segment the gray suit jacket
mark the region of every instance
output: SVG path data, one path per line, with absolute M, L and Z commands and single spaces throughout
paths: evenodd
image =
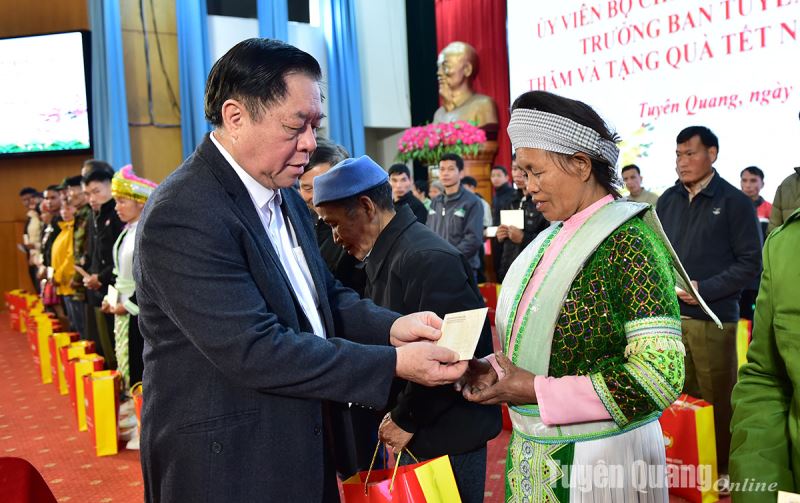
M 353 402 L 377 408 L 386 404 L 397 358 L 388 343 L 389 329 L 398 315 L 360 298 L 333 279 L 319 254 L 308 212 L 302 200 L 292 189 L 282 191 L 284 215 L 293 226 L 305 255 L 320 301 L 320 312 L 329 338 L 314 336 L 244 185 L 207 136 L 197 150 L 156 190 L 146 206 L 137 233 L 135 269 L 140 327 L 145 340 L 144 401 L 141 454 L 146 500 L 178 502 L 323 501 L 323 479 L 332 473 L 324 442 L 324 401 Z

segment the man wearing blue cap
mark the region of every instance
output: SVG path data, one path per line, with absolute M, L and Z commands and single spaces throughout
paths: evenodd
M 458 250 L 420 222 L 407 205 L 394 209 L 391 186 L 386 172 L 366 155 L 356 159 L 347 159 L 314 180 L 314 202 L 317 212 L 333 229 L 334 240 L 359 260 L 365 261 L 367 280 L 365 295 L 379 305 L 400 313 L 413 313 L 421 310 L 432 311 L 442 316 L 447 313 L 485 307 L 469 263 Z M 498 434 L 501 427 L 500 410 L 494 406 L 481 406 L 467 401 L 449 385 L 428 388 L 397 379 L 389 405 L 380 429 L 380 437 L 398 453 L 405 447 L 419 459 L 429 459 L 448 454 L 451 458 L 462 502 L 483 502 L 486 461 L 486 442 Z M 491 331 L 486 322 L 476 352 L 477 356 L 492 353 Z

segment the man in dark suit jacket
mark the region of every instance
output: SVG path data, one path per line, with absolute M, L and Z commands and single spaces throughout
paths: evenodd
M 391 185 L 395 211 L 402 206 L 408 206 L 414 214 L 417 220 L 424 225 L 427 220 L 428 210 L 422 202 L 414 195 L 412 190 L 413 182 L 410 170 L 405 164 L 399 163 L 391 166 L 388 171 L 389 180 Z
M 319 254 L 306 206 L 292 187 L 316 146 L 315 131 L 322 119 L 319 63 L 306 53 L 276 40 L 250 39 L 237 44 L 212 67 L 206 88 L 205 117 L 216 127 L 191 156 L 152 194 L 137 230 L 137 254 L 134 265 L 142 333 L 145 339 L 143 388 L 146 392 L 142 421 L 141 454 L 146 500 L 164 502 L 339 501 L 330 454 L 326 401 L 353 402 L 376 408 L 384 406 L 394 374 L 432 386 L 454 381 L 466 369 L 462 362 L 446 365 L 459 357 L 453 352 L 416 339 L 437 339 L 441 320 L 431 312 L 402 317 L 360 298 L 332 278 Z
M 343 161 L 315 180 L 314 199 L 318 214 L 333 228 L 334 234 L 351 255 L 365 262 L 367 281 L 365 295 L 377 304 L 401 313 L 411 313 L 423 310 L 435 312 L 439 315 L 485 307 L 469 264 L 459 251 L 417 220 L 409 207 L 393 208 L 392 189 L 384 171 L 367 156 Z M 463 502 L 483 502 L 486 465 L 486 442 L 497 435 L 502 427 L 499 407 L 478 405 L 467 401 L 450 385 L 429 388 L 402 381 L 393 390 L 389 413 L 380 428 L 380 436 L 398 452 L 405 447 L 419 459 L 429 459 L 449 454 L 460 493 Z M 487 320 L 476 351 L 478 357 L 493 353 L 491 331 Z M 373 183 L 356 183 L 371 179 Z

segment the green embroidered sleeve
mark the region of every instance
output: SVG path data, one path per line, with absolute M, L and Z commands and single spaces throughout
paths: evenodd
M 601 363 L 599 369 L 590 374 L 593 386 L 615 422 L 621 426 L 643 419 L 654 412 L 665 409 L 676 399 L 683 385 L 685 352 L 682 342 L 679 309 L 674 287 L 675 281 L 668 252 L 657 236 L 644 222 L 637 218 L 622 226 L 598 249 L 592 262 L 604 269 L 615 325 L 623 328 L 627 344 L 620 358 L 613 358 Z

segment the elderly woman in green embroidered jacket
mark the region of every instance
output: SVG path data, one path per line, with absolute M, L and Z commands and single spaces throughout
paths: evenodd
M 474 360 L 460 384 L 467 399 L 482 403 L 509 403 L 513 429 L 507 460 L 506 497 L 508 501 L 668 501 L 664 444 L 658 418 L 680 393 L 684 380 L 683 353 L 676 284 L 698 298 L 648 204 L 621 201 L 616 188 L 620 183 L 614 168 L 618 154 L 615 136 L 591 106 L 538 90 L 521 95 L 514 103 L 508 129 L 519 167 L 526 173 L 527 185 L 539 211 L 553 224 L 537 236 L 512 265 L 504 281 L 497 309 L 497 331 L 504 349 L 486 360 Z

